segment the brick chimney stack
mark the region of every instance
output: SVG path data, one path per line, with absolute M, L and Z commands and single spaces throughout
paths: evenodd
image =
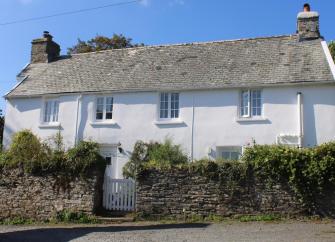
M 43 33 L 43 37 L 42 38 L 34 39 L 32 42 L 31 59 L 31 63 L 47 63 L 51 62 L 55 60 L 59 57 L 60 53 L 60 47 L 57 43 L 53 41 L 53 37 L 48 31 L 44 31 Z
M 306 3 L 304 6 L 303 12 L 298 13 L 298 22 L 297 24 L 298 28 L 297 32 L 299 36 L 299 40 L 302 41 L 307 40 L 311 40 L 321 38 L 319 28 L 319 13 L 317 12 L 311 11 L 311 9 L 310 5 Z

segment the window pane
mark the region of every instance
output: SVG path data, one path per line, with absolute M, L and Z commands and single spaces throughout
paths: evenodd
M 252 93 L 252 115 L 255 116 L 261 116 L 262 114 L 262 108 L 261 95 L 261 91 L 259 90 L 253 90 Z
M 229 159 L 234 160 L 239 160 L 240 158 L 240 153 L 238 152 L 231 152 L 231 158 Z
M 249 116 L 249 91 L 242 91 L 241 96 L 241 102 L 240 115 L 243 116 Z
M 98 120 L 102 120 L 103 118 L 103 113 L 98 113 L 97 111 L 96 116 L 97 121 Z
M 106 100 L 106 105 L 113 105 L 113 98 L 111 97 L 107 97 Z
M 222 158 L 226 160 L 230 160 L 230 152 L 228 151 L 226 152 L 222 152 Z
M 161 93 L 160 100 L 160 118 L 168 118 L 168 106 L 169 94 L 167 93 Z
M 105 158 L 107 165 L 111 165 L 112 161 L 112 159 L 109 155 L 108 157 L 105 157 Z
M 43 121 L 46 122 L 50 122 L 51 116 L 51 101 L 46 101 L 45 104 L 44 114 L 44 118 Z
M 172 93 L 171 96 L 171 118 L 178 118 L 179 116 L 179 93 Z
M 54 101 L 53 104 L 53 109 L 52 120 L 53 122 L 57 122 L 58 120 L 59 103 L 58 101 Z
M 106 119 L 112 119 L 112 114 L 113 113 L 110 112 L 106 113 Z
M 106 119 L 112 119 L 113 105 L 113 98 L 111 97 L 107 97 L 106 100 Z
M 104 102 L 104 98 L 102 97 L 98 98 L 97 97 L 96 106 L 96 119 L 98 120 L 102 120 L 103 118 L 103 112 Z

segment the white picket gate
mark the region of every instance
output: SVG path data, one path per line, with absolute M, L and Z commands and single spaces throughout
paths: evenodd
M 103 207 L 108 210 L 119 211 L 135 211 L 135 182 L 130 179 L 113 179 L 109 176 L 105 176 L 104 180 L 103 191 Z

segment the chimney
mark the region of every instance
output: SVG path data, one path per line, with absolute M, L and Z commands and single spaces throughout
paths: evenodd
M 299 36 L 299 40 L 302 41 L 307 40 L 311 40 L 321 38 L 319 28 L 319 13 L 317 12 L 311 11 L 311 9 L 310 5 L 306 3 L 304 6 L 303 12 L 298 13 L 298 25 L 297 23 L 298 28 L 297 32 Z
M 31 59 L 31 63 L 48 63 L 53 61 L 59 57 L 60 53 L 60 46 L 52 40 L 53 36 L 49 34 L 48 30 L 43 32 L 43 37 L 38 39 L 34 39 L 32 42 Z

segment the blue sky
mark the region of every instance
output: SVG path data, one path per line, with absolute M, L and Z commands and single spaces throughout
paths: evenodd
M 115 7 L 89 12 L 6 26 L 0 26 L 0 93 L 2 97 L 16 82 L 15 75 L 30 61 L 31 40 L 41 36 L 44 30 L 48 30 L 54 36 L 54 40 L 61 45 L 62 53 L 66 53 L 67 48 L 75 44 L 78 38 L 85 40 L 98 34 L 110 36 L 114 33 L 121 33 L 129 37 L 133 38 L 134 42 L 142 42 L 147 45 L 207 41 L 290 34 L 296 32 L 296 17 L 305 1 L 297 0 L 198 0 L 145 0 L 140 3 Z M 100 6 L 128 0 L 14 0 L 0 0 L 0 23 L 53 14 L 80 9 Z M 321 17 L 321 33 L 327 41 L 335 39 L 335 34 L 333 20 L 333 9 L 335 9 L 335 0 L 310 0 L 312 10 L 320 11 Z M 0 109 L 4 109 L 5 101 L 0 99 Z

